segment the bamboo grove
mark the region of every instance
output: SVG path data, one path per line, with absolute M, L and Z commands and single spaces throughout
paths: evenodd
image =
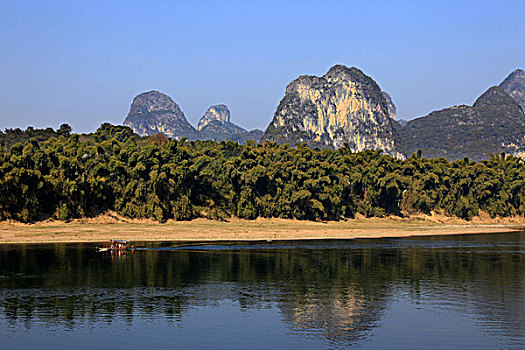
M 83 135 L 64 133 L 43 141 L 34 138 L 0 149 L 0 219 L 12 219 L 24 222 L 33 222 L 46 219 L 68 220 L 73 218 L 94 216 L 109 210 L 130 218 L 153 218 L 161 222 L 171 219 L 184 220 L 200 217 L 223 219 L 234 217 L 253 219 L 260 217 L 294 218 L 304 220 L 337 220 L 354 217 L 358 213 L 368 217 L 438 212 L 467 219 L 487 211 L 492 217 L 525 215 L 525 165 L 522 159 L 509 155 L 490 155 L 490 159 L 480 162 L 464 159 L 452 162 L 442 159 L 425 159 L 418 153 L 405 160 L 396 159 L 376 151 L 352 152 L 347 146 L 336 150 L 315 150 L 302 145 L 290 146 L 267 142 L 242 145 L 232 142 L 169 140 L 159 135 L 143 138 L 137 136 L 130 128 L 105 123 L 93 134 Z

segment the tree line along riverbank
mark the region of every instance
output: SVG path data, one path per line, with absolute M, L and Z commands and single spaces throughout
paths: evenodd
M 494 217 L 524 216 L 525 210 L 525 164 L 521 158 L 503 154 L 492 154 L 488 160 L 473 162 L 466 158 L 452 162 L 443 159 L 425 159 L 418 152 L 405 160 L 396 159 L 377 151 L 351 152 L 347 146 L 334 151 L 313 149 L 300 144 L 293 146 L 267 142 L 242 145 L 232 142 L 170 140 L 160 135 L 141 138 L 125 126 L 115 126 L 105 123 L 94 133 L 87 135 L 63 133 L 42 141 L 34 138 L 2 148 L 0 152 L 0 220 L 12 219 L 23 222 L 34 222 L 50 219 L 68 220 L 81 217 L 92 217 L 111 210 L 127 218 L 152 218 L 161 222 L 168 220 L 188 220 L 201 217 L 213 219 L 231 218 L 254 219 L 259 217 L 310 220 L 338 220 L 362 215 L 366 217 L 402 216 L 411 214 L 436 212 L 469 220 L 482 212 Z

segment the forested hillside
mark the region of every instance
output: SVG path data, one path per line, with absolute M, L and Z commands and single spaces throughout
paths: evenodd
M 495 155 L 483 162 L 474 162 L 467 159 L 451 162 L 444 159 L 422 159 L 420 152 L 403 161 L 376 151 L 352 152 L 348 146 L 333 150 L 314 150 L 302 145 L 295 147 L 270 142 L 242 145 L 232 142 L 170 140 L 162 136 L 139 137 L 128 127 L 103 124 L 94 134 L 53 137 L 43 143 L 33 139 L 0 150 L 0 218 L 31 222 L 51 218 L 66 220 L 77 217 L 96 215 L 110 209 L 127 217 L 184 220 L 200 217 L 220 219 L 235 216 L 240 218 L 275 217 L 315 220 L 336 220 L 353 217 L 358 213 L 368 216 L 403 215 L 434 210 L 468 219 L 482 211 L 494 216 L 524 215 L 525 211 L 525 166 L 522 159 L 513 156 Z
M 450 160 L 460 159 L 468 155 L 472 159 L 476 160 L 489 159 L 488 154 L 504 152 L 516 155 L 522 155 L 525 151 L 525 114 L 519 104 L 500 87 L 492 87 L 480 96 L 472 106 L 456 106 L 433 112 L 427 116 L 411 120 L 403 127 L 398 128 L 398 137 L 397 144 L 405 155 L 421 149 L 424 156 L 429 157 L 444 157 Z

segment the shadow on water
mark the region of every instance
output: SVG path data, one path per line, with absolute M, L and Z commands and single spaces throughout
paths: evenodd
M 400 293 L 406 293 L 412 301 L 437 303 L 440 308 L 470 313 L 484 328 L 509 342 L 524 343 L 525 317 L 525 233 L 452 237 L 341 241 L 271 242 L 184 245 L 175 243 L 134 243 L 142 249 L 118 256 L 97 253 L 92 244 L 14 245 L 0 246 L 0 317 L 13 332 L 21 326 L 27 329 L 63 327 L 73 330 L 79 325 L 101 322 L 109 324 L 117 320 L 131 326 L 138 318 L 163 319 L 174 324 L 180 323 L 196 308 L 219 304 L 225 300 L 234 302 L 247 311 L 278 308 L 282 324 L 291 332 L 300 336 L 324 339 L 331 344 L 347 346 L 370 336 L 373 330 L 380 327 L 385 311 Z

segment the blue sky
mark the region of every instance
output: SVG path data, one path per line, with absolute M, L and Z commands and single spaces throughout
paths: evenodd
M 498 84 L 515 68 L 525 68 L 525 1 L 248 1 L 16 1 L 0 0 L 0 130 L 9 127 L 57 127 L 65 121 L 77 132 L 91 132 L 106 120 L 119 125 L 124 120 L 133 97 L 139 93 L 154 89 L 170 95 L 179 105 L 194 126 L 208 107 L 218 103 L 228 104 L 232 114 L 232 121 L 244 127 L 265 129 L 271 120 L 287 84 L 299 75 L 307 74 L 322 75 L 335 63 L 358 67 L 377 81 L 392 97 L 398 109 L 398 118 L 410 119 L 427 114 L 431 111 L 457 104 L 471 104 L 486 88 Z

